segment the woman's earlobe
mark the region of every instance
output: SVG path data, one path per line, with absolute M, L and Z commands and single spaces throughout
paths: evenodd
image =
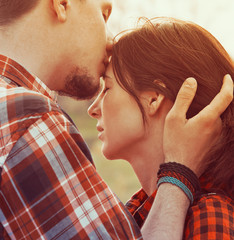
M 52 0 L 53 2 L 53 8 L 57 16 L 57 19 L 61 22 L 65 22 L 67 19 L 67 8 L 70 3 L 70 0 Z
M 149 115 L 153 116 L 154 115 L 155 115 L 161 106 L 165 97 L 163 95 L 159 94 L 157 94 L 157 96 L 151 98 L 151 100 L 149 106 Z
M 154 91 L 145 91 L 141 93 L 141 100 L 144 107 L 146 113 L 150 116 L 151 116 L 155 115 L 158 110 L 162 104 L 163 101 L 165 97 L 161 94 L 158 93 Z

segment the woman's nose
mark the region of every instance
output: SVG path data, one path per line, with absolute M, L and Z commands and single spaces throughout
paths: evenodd
M 87 111 L 88 113 L 91 117 L 96 119 L 100 117 L 101 115 L 101 110 L 100 110 L 98 98 L 90 105 L 90 106 Z

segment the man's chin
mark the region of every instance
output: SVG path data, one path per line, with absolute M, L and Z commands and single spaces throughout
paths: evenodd
M 80 91 L 74 91 L 74 88 L 73 90 L 68 92 L 69 91 L 62 91 L 64 90 L 58 91 L 58 94 L 61 96 L 65 96 L 70 97 L 77 100 L 89 100 L 96 96 L 99 90 L 99 86 L 98 85 L 97 89 L 92 89 L 92 91 L 86 91 L 81 93 Z
M 64 96 L 68 96 L 78 100 L 87 100 L 93 98 L 97 93 L 100 87 L 100 81 L 91 76 L 87 74 L 87 71 L 81 71 L 80 69 L 76 68 L 74 71 L 69 74 L 65 80 L 65 86 L 63 90 L 58 91 L 59 94 Z

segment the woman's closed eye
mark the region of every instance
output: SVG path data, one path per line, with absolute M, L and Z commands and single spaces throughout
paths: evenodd
M 105 94 L 109 89 L 110 88 L 106 87 L 103 89 L 103 93 Z

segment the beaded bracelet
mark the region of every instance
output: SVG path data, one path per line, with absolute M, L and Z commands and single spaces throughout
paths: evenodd
M 198 177 L 196 176 L 194 172 L 187 167 L 181 164 L 174 162 L 168 162 L 170 163 L 165 163 L 160 165 L 160 168 L 158 172 L 158 177 L 157 186 L 159 187 L 160 184 L 165 183 L 170 183 L 177 186 L 182 189 L 190 201 L 191 206 L 192 205 L 195 199 L 201 191 L 200 184 Z

